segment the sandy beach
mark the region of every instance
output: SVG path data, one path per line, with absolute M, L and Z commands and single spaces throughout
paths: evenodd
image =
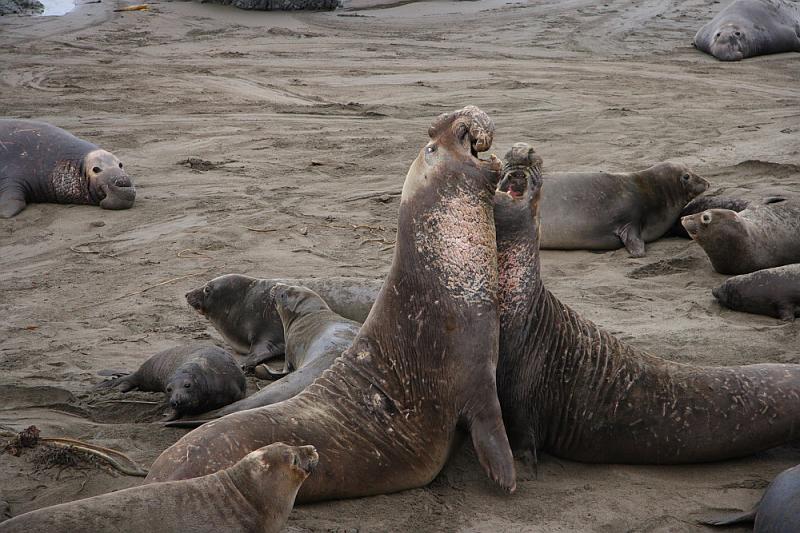
M 384 276 L 391 260 L 400 190 L 409 165 L 425 142 L 428 124 L 437 114 L 473 103 L 488 112 L 497 124 L 494 151 L 501 155 L 517 140 L 534 144 L 548 171 L 634 171 L 664 160 L 685 163 L 712 183 L 711 189 L 749 198 L 800 193 L 800 54 L 781 54 L 725 64 L 692 48 L 692 37 L 724 4 L 700 0 L 591 2 L 587 0 L 503 1 L 426 1 L 365 10 L 373 2 L 351 0 L 344 10 L 322 13 L 253 12 L 189 1 L 153 3 L 148 11 L 120 13 L 121 0 L 101 0 L 60 17 L 0 17 L 0 116 L 46 120 L 114 152 L 124 161 L 138 188 L 136 206 L 127 211 L 105 211 L 96 207 L 34 204 L 12 220 L 0 220 L 0 430 L 15 432 L 36 424 L 43 436 L 75 438 L 122 451 L 146 467 L 185 431 L 159 426 L 161 394 L 93 390 L 102 369 L 134 369 L 156 351 L 191 341 L 224 342 L 205 320 L 186 305 L 184 293 L 216 275 L 235 272 L 261 277 Z M 708 531 L 695 520 L 713 509 L 749 509 L 775 474 L 800 462 L 800 448 L 787 446 L 736 461 L 678 467 L 586 465 L 543 455 L 536 471 L 518 461 L 518 490 L 511 497 L 499 492 L 483 474 L 467 444 L 429 487 L 384 496 L 295 507 L 286 531 L 370 531 L 641 532 Z M 543 251 L 544 279 L 555 295 L 590 319 L 638 347 L 671 360 L 707 365 L 800 361 L 800 325 L 722 309 L 709 292 L 726 278 L 714 272 L 699 245 L 670 237 L 648 245 L 646 258 L 631 259 L 624 249 L 606 253 Z M 0 454 L 0 516 L 7 501 L 10 515 L 140 484 L 143 478 L 120 475 L 102 465 L 51 466 L 34 449 L 17 456 Z

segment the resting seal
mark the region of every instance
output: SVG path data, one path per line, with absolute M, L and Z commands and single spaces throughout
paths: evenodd
M 143 391 L 164 392 L 169 396 L 169 403 L 172 410 L 169 418 L 176 418 L 186 414 L 201 413 L 236 401 L 244 397 L 246 390 L 245 376 L 231 354 L 219 347 L 204 345 L 189 345 L 167 349 L 152 356 L 133 373 L 123 377 L 101 383 L 99 387 L 119 387 L 122 392 L 138 389 Z
M 737 61 L 754 56 L 785 52 L 800 51 L 800 6 L 795 2 L 787 0 L 736 0 L 724 9 L 698 31 L 693 40 L 694 47 L 723 61 Z
M 135 198 L 135 189 L 120 160 L 112 154 L 59 128 L 46 123 L 24 120 L 0 119 L 0 218 L 10 218 L 22 211 L 28 203 L 54 203 L 99 205 L 105 209 L 127 209 L 133 205 Z
M 641 351 L 621 341 L 574 312 L 551 294 L 542 283 L 538 245 L 538 209 L 543 201 L 537 169 L 528 167 L 528 151 L 516 145 L 506 159 L 504 173 L 525 169 L 530 183 L 522 199 L 498 201 L 495 208 L 498 251 L 501 330 L 497 383 L 504 419 L 512 447 L 522 451 L 544 450 L 561 458 L 596 463 L 661 464 L 713 461 L 746 455 L 788 442 L 800 435 L 800 365 L 766 364 L 731 367 L 702 367 L 671 362 Z
M 669 233 L 671 235 L 690 239 L 690 236 L 681 223 L 683 217 L 702 212 L 711 209 L 725 209 L 740 212 L 748 207 L 752 203 L 748 200 L 737 198 L 717 196 L 710 196 L 702 195 L 689 202 L 681 211 L 678 218 L 673 225 Z
M 541 214 L 541 247 L 547 249 L 580 249 L 613 250 L 624 245 L 632 257 L 644 257 L 645 243 L 658 239 L 668 231 L 687 202 L 708 188 L 708 182 L 682 165 L 670 163 L 660 163 L 645 170 L 631 173 L 564 173 L 545 177 L 546 186 L 542 191 Z M 509 177 L 502 182 L 500 189 L 514 196 L 520 195 L 526 184 Z
M 729 514 L 701 520 L 700 523 L 716 526 L 726 526 L 739 523 L 754 522 L 753 533 L 797 533 L 800 522 L 800 466 L 796 466 L 780 473 L 767 488 L 760 502 L 751 511 Z
M 515 489 L 514 465 L 502 422 L 495 384 L 498 333 L 496 248 L 492 208 L 499 167 L 496 157 L 489 162 L 478 159 L 477 152 L 489 149 L 495 129 L 487 114 L 472 106 L 438 117 L 429 129 L 430 140 L 409 168 L 401 197 L 396 244 L 392 265 L 377 300 L 351 348 L 303 392 L 279 404 L 238 412 L 208 423 L 184 436 L 155 461 L 146 480 L 153 482 L 195 477 L 232 464 L 251 450 L 271 442 L 314 443 L 324 461 L 299 492 L 299 501 L 357 497 L 393 492 L 426 485 L 439 473 L 455 444 L 460 427 L 469 432 L 480 463 L 491 478 L 509 492 Z
M 711 291 L 720 304 L 735 310 L 775 317 L 787 321 L 794 321 L 795 317 L 800 315 L 800 264 L 793 264 L 784 266 L 756 271 L 748 274 L 732 277 L 727 280 L 720 286 Z
M 788 201 L 778 203 L 752 206 L 739 213 L 730 210 L 714 209 L 682 218 L 682 223 L 691 237 L 700 245 L 708 256 L 714 269 L 719 273 L 733 275 L 749 273 L 758 270 L 800 262 L 800 203 Z
M 29 533 L 33 532 L 68 533 L 83 531 L 116 533 L 122 531 L 162 533 L 172 533 L 180 531 L 205 532 L 237 531 L 259 533 L 276 533 L 282 530 L 291 511 L 298 490 L 317 463 L 318 456 L 313 446 L 293 447 L 279 442 L 251 452 L 231 467 L 199 478 L 158 484 L 147 484 L 28 512 L 0 524 L 0 533 Z
M 271 290 L 277 282 L 309 288 L 327 301 L 333 301 L 332 310 L 345 318 L 363 322 L 370 310 L 374 297 L 382 284 L 378 279 L 365 284 L 363 278 L 354 283 L 350 278 L 262 279 L 236 274 L 228 274 L 213 279 L 202 286 L 187 293 L 186 298 L 189 305 L 207 318 L 228 343 L 238 352 L 248 356 L 242 367 L 249 371 L 259 364 L 283 354 L 285 349 L 283 325 L 276 309 Z M 370 298 L 364 298 L 364 291 L 368 292 Z

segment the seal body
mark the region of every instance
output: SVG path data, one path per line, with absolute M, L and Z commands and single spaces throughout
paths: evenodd
M 796 1 L 788 0 L 735 0 L 698 31 L 693 42 L 695 47 L 723 61 L 735 61 L 754 56 L 785 52 L 800 52 L 800 7 Z
M 187 304 L 206 317 L 229 344 L 238 352 L 248 356 L 243 365 L 246 370 L 251 370 L 259 364 L 285 353 L 284 328 L 275 306 L 271 290 L 278 282 L 309 288 L 324 299 L 332 302 L 332 310 L 345 318 L 361 322 L 365 319 L 382 284 L 381 279 L 367 282 L 362 279 L 341 278 L 319 279 L 314 278 L 296 279 L 262 279 L 236 274 L 229 274 L 215 278 L 186 294 Z
M 319 458 L 313 446 L 293 447 L 278 442 L 250 453 L 232 467 L 195 479 L 139 486 L 32 511 L 0 523 L 0 533 L 28 533 L 36 531 L 56 533 L 73 533 L 79 531 L 105 532 L 134 531 L 138 532 L 171 533 L 178 531 L 206 532 L 235 531 L 258 533 L 281 531 L 292 509 L 298 489 L 316 465 Z
M 540 449 L 566 459 L 597 463 L 670 464 L 712 461 L 746 455 L 788 442 L 800 435 L 800 365 L 764 364 L 733 367 L 703 367 L 671 362 L 641 351 L 613 337 L 560 302 L 543 286 L 538 249 L 538 208 L 543 199 L 536 190 L 535 172 L 530 172 L 533 191 L 519 199 L 498 201 L 495 208 L 498 248 L 501 329 L 498 391 L 510 442 L 515 449 L 535 453 Z M 514 151 L 507 157 L 506 165 L 513 163 Z
M 1 218 L 10 218 L 24 209 L 28 203 L 54 203 L 99 205 L 106 209 L 127 209 L 133 205 L 135 198 L 135 189 L 120 160 L 112 154 L 59 128 L 46 123 L 23 120 L 0 119 L 0 214 Z
M 712 290 L 713 294 L 721 304 L 734 310 L 770 316 L 792 322 L 800 313 L 800 264 L 792 264 L 774 268 L 759 270 L 748 274 L 731 277 L 720 286 Z
M 138 389 L 143 391 L 164 392 L 169 396 L 169 404 L 173 410 L 172 417 L 199 413 L 225 405 L 243 398 L 246 390 L 246 382 L 244 374 L 231 354 L 219 347 L 206 345 L 190 345 L 167 349 L 152 356 L 133 373 L 123 377 L 103 383 L 102 387 L 119 387 L 122 392 Z
M 683 217 L 699 213 L 711 209 L 725 209 L 740 212 L 749 207 L 751 202 L 748 200 L 737 198 L 718 196 L 713 196 L 701 195 L 688 203 L 681 211 L 678 218 L 673 225 L 669 233 L 671 235 L 682 237 L 687 239 L 691 238 L 681 223 Z
M 624 246 L 633 257 L 645 256 L 645 243 L 662 237 L 675 222 L 682 208 L 693 198 L 708 188 L 708 182 L 684 166 L 670 163 L 660 163 L 640 172 L 626 173 L 570 173 L 545 176 L 541 207 L 541 247 L 549 249 L 573 249 L 612 250 Z
M 477 159 L 477 151 L 490 147 L 494 124 L 482 111 L 471 107 L 439 117 L 429 129 L 430 142 L 421 150 L 406 176 L 400 203 L 397 239 L 392 265 L 374 306 L 350 349 L 303 392 L 283 402 L 229 415 L 208 423 L 184 436 L 155 461 L 146 480 L 153 482 L 196 477 L 233 463 L 251 450 L 271 442 L 314 443 L 320 454 L 320 466 L 300 491 L 299 501 L 354 497 L 393 492 L 428 484 L 444 466 L 461 429 L 469 432 L 480 463 L 491 478 L 508 491 L 515 488 L 514 467 L 496 396 L 495 371 L 498 331 L 496 289 L 497 271 L 492 204 L 498 177 L 499 163 Z
M 714 269 L 721 274 L 744 274 L 767 268 L 800 262 L 800 202 L 792 201 L 782 201 L 778 203 L 751 206 L 739 213 L 730 210 L 714 209 L 682 218 L 682 224 L 690 235 L 703 249 L 708 256 Z

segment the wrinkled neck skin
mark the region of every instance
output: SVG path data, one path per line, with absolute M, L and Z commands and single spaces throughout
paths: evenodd
M 98 205 L 102 198 L 92 185 L 89 178 L 85 174 L 82 160 L 64 160 L 58 162 L 46 183 L 42 184 L 42 191 L 33 190 L 31 200 L 44 202 L 53 201 L 57 203 Z

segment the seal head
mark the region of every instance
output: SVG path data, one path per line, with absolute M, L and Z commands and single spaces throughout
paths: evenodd
M 117 156 L 105 150 L 97 149 L 87 154 L 84 159 L 83 166 L 85 174 L 89 180 L 90 194 L 99 200 L 99 204 L 103 209 L 116 210 L 127 209 L 133 206 L 135 200 L 136 192 L 131 179 L 123 168 L 123 164 Z
M 712 38 L 710 46 L 710 53 L 719 59 L 725 61 L 739 61 L 754 54 L 750 53 L 748 41 L 745 29 L 735 24 L 730 23 L 719 28 Z

